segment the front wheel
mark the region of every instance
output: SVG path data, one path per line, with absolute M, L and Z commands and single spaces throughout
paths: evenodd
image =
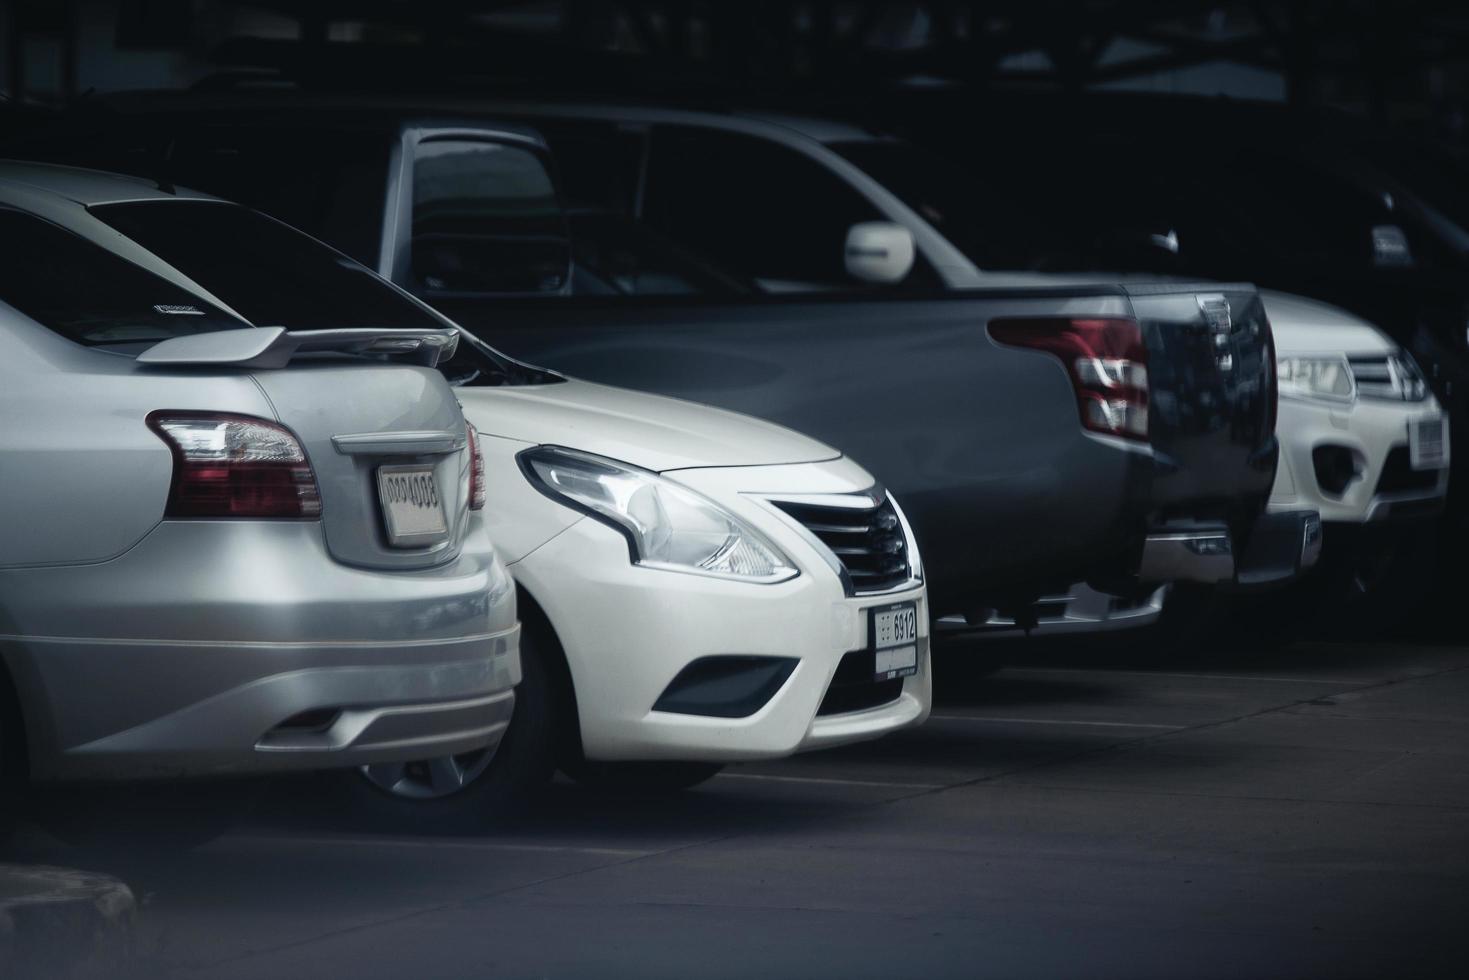
M 480 825 L 542 787 L 554 773 L 558 706 L 547 665 L 547 644 L 555 641 L 542 634 L 543 627 L 523 622 L 520 643 L 522 680 L 515 690 L 516 701 L 511 721 L 498 745 L 466 753 L 404 763 L 387 763 L 361 767 L 352 783 L 368 791 L 369 803 L 376 811 L 392 813 L 406 822 L 472 826 Z

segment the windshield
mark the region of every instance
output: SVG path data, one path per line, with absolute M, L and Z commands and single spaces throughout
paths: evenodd
M 1020 224 L 1018 210 L 1007 205 L 1003 195 L 987 198 L 980 193 L 974 177 L 948 159 L 925 151 L 912 144 L 895 140 L 865 140 L 833 143 L 828 146 L 897 196 L 980 267 L 1009 268 L 1014 266 L 1004 250 L 995 248 L 996 239 L 1006 237 L 1007 230 Z
M 37 216 L 9 209 L 0 209 L 0 299 L 43 325 L 73 341 L 89 346 L 154 343 L 177 337 L 249 326 L 190 292 L 104 248 Z

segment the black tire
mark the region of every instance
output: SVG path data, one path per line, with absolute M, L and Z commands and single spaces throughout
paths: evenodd
M 14 829 L 18 799 L 18 783 L 9 765 L 7 756 L 10 749 L 11 739 L 8 731 L 11 721 L 4 702 L 0 699 L 0 846 L 8 842 Z
M 15 829 L 25 805 L 28 778 L 24 728 L 18 699 L 3 660 L 0 657 L 0 844 L 7 842 Z
M 511 722 L 484 769 L 451 794 L 426 798 L 414 798 L 386 790 L 359 771 L 343 774 L 351 800 L 365 807 L 369 816 L 385 817 L 396 824 L 424 829 L 471 830 L 485 826 L 496 817 L 511 812 L 549 781 L 555 770 L 556 745 L 563 701 L 553 658 L 560 656 L 554 635 L 538 610 L 523 608 L 520 648 L 522 680 L 515 690 L 516 700 Z
M 1326 549 L 1314 580 L 1304 583 L 1318 632 L 1326 638 L 1341 640 L 1371 639 L 1398 632 L 1418 618 L 1433 593 L 1439 558 L 1438 547 L 1439 524 L 1429 521 L 1351 527 L 1327 526 Z
M 660 794 L 680 792 L 705 782 L 720 772 L 725 766 L 717 763 L 685 762 L 602 762 L 583 759 L 563 765 L 563 771 L 580 785 L 600 792 L 616 794 Z

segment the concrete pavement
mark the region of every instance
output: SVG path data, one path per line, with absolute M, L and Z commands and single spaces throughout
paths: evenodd
M 935 672 L 942 699 L 929 726 L 875 744 L 734 769 L 701 788 L 672 798 L 603 798 L 560 783 L 528 812 L 473 837 L 441 837 L 342 810 L 318 779 L 281 781 L 233 832 L 194 852 L 97 853 L 92 860 L 150 896 L 137 941 L 146 976 L 195 977 L 726 977 L 1063 976 L 1172 977 L 1459 975 L 1469 947 L 1463 928 L 1469 897 L 1469 647 L 1315 646 L 1188 659 L 1121 641 L 1098 653 L 1094 645 L 1035 644 L 1007 654 L 1027 663 L 989 678 L 964 676 L 973 648 L 949 649 Z M 68 853 L 38 836 L 29 845 L 38 860 Z

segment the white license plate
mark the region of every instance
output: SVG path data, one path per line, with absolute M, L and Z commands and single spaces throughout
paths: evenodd
M 917 607 L 916 602 L 903 602 L 888 606 L 873 608 L 870 612 L 870 637 L 875 659 L 875 680 L 887 680 L 915 674 L 917 670 L 917 650 L 918 630 Z
M 378 467 L 377 476 L 379 497 L 390 545 L 402 548 L 414 548 L 430 546 L 447 539 L 447 526 L 443 504 L 438 489 L 433 466 L 394 465 Z
M 1442 417 L 1413 420 L 1408 423 L 1410 456 L 1411 467 L 1416 470 L 1441 468 L 1444 464 L 1445 456 L 1444 421 Z

